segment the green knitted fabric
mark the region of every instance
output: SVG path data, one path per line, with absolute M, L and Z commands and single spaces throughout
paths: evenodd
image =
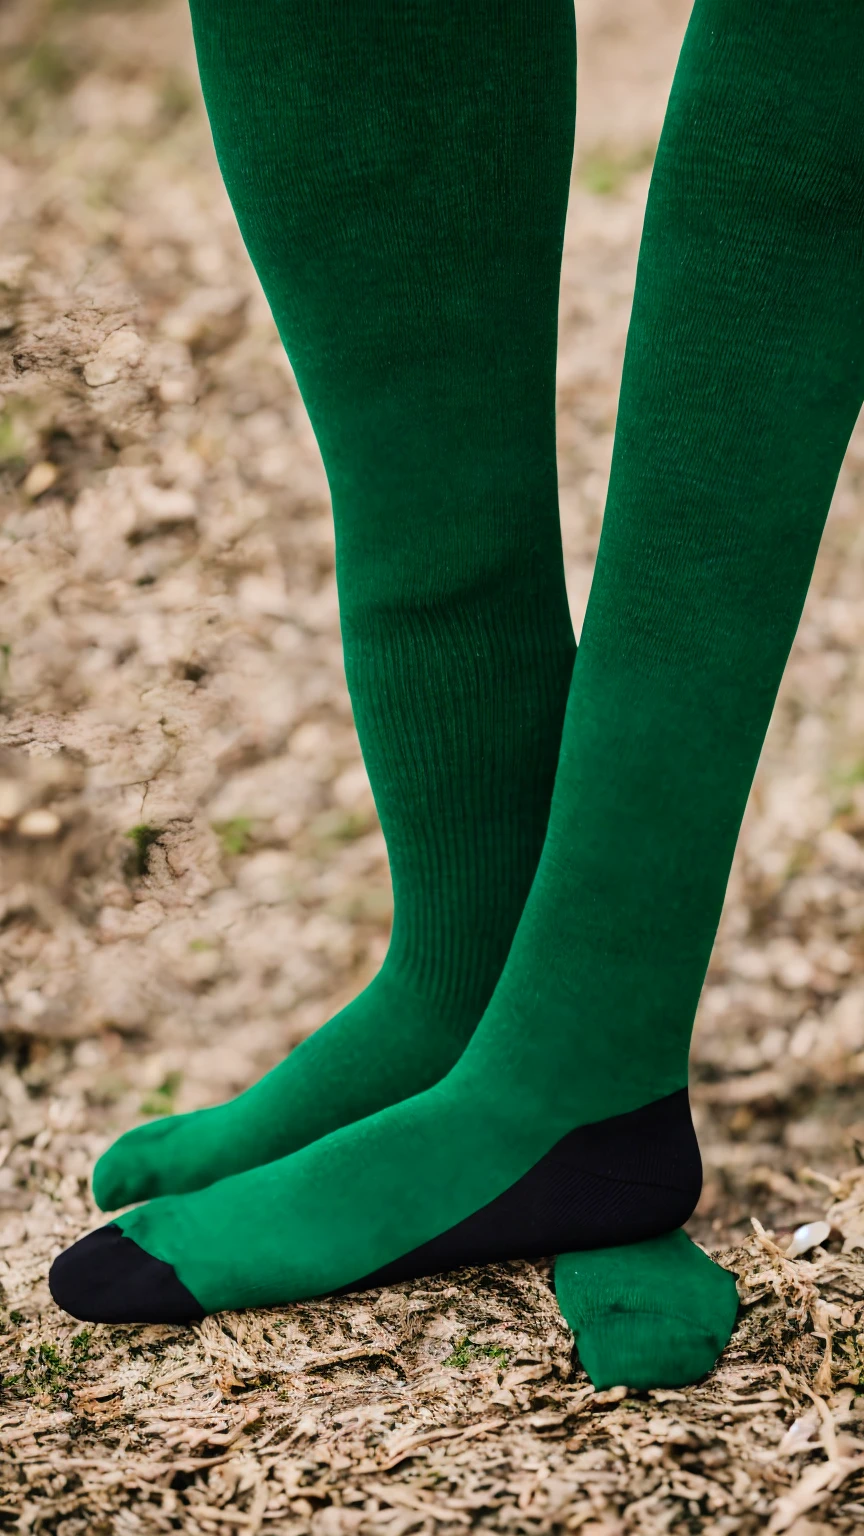
M 689 1385 L 710 1371 L 730 1337 L 738 1312 L 738 1296 L 734 1276 L 711 1259 L 680 1230 L 642 1243 L 559 1257 L 555 1267 L 555 1290 L 561 1310 L 573 1332 L 581 1364 L 598 1390 L 620 1385 L 641 1389 Z
M 393 938 L 382 971 L 361 996 L 253 1088 L 228 1105 L 140 1127 L 111 1148 L 95 1170 L 95 1198 L 108 1209 L 166 1191 L 185 1191 L 277 1157 L 433 1084 L 452 1067 L 481 1016 L 503 966 L 542 848 L 575 649 L 566 598 L 559 529 L 554 419 L 558 289 L 575 117 L 575 39 L 569 0 L 437 4 L 320 0 L 192 0 L 200 70 L 219 160 L 247 245 L 269 299 L 325 458 L 336 524 L 338 585 L 347 677 L 362 749 L 387 842 L 395 899 Z
M 168 1267 L 204 1310 L 290 1300 L 350 1285 L 463 1224 L 514 1189 L 576 1129 L 672 1100 L 686 1082 L 689 1036 L 750 783 L 802 605 L 838 469 L 864 393 L 864 28 L 854 1 L 696 0 L 652 182 L 624 378 L 611 488 L 591 599 L 573 677 L 545 847 L 503 974 L 464 1055 L 440 1083 L 292 1154 L 186 1195 L 166 1195 L 118 1219 L 127 1238 Z M 465 603 L 499 591 L 530 633 L 560 602 L 560 565 L 525 528 L 540 460 L 520 449 L 548 383 L 531 338 L 553 301 L 569 137 L 569 20 L 564 4 L 269 4 L 269 39 L 249 66 L 247 8 L 214 1 L 198 9 L 203 73 L 218 145 L 242 218 L 253 204 L 268 236 L 253 246 L 320 436 L 337 508 L 361 485 L 386 532 L 368 563 L 369 521 L 340 523 L 340 561 L 347 585 L 381 582 L 372 613 L 392 611 L 408 547 L 419 557 L 408 585 L 422 600 L 400 652 L 412 651 L 442 608 L 445 569 Z M 376 217 L 392 181 L 377 179 L 381 137 L 404 170 L 423 233 L 402 239 Z M 478 686 L 464 707 L 451 703 L 453 657 L 442 673 L 452 753 L 484 704 L 496 719 L 501 696 Z M 343 602 L 349 675 L 375 665 L 366 625 L 349 590 Z M 460 500 L 481 470 L 496 515 L 474 526 Z M 645 1189 L 671 1188 L 677 1175 L 645 1145 Z M 388 335 L 377 380 L 356 366 L 383 327 Z M 314 188 L 298 215 L 281 189 L 311 176 Z M 449 282 L 457 252 L 477 281 L 469 294 Z M 534 602 L 513 606 L 508 579 L 526 572 Z M 290 246 L 284 300 L 275 295 L 276 252 Z M 363 193 L 334 219 L 333 191 L 363 184 Z M 429 81 L 428 97 L 406 98 L 406 78 Z M 410 473 L 424 471 L 407 499 L 395 465 Z M 257 181 L 250 146 L 265 164 L 285 167 Z M 521 798 L 511 781 L 497 790 L 512 810 Z M 577 1221 L 560 1249 L 586 1246 Z M 612 1241 L 638 1236 L 628 1215 Z M 308 232 L 321 234 L 313 259 L 305 255 Z M 396 928 L 395 954 L 414 954 Z M 315 316 L 314 348 L 302 337 Z

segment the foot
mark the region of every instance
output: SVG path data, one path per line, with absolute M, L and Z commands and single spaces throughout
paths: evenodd
M 93 1176 L 94 1197 L 101 1210 L 111 1210 L 160 1195 L 194 1191 L 229 1176 L 284 1157 L 327 1134 L 425 1090 L 446 1075 L 457 1060 L 477 1022 L 480 1009 L 443 1009 L 427 1004 L 384 972 L 349 1006 L 301 1044 L 282 1063 L 244 1093 L 220 1106 L 154 1120 L 121 1136 L 98 1161 Z
M 539 1094 L 526 1076 L 520 1080 L 516 1114 L 513 1091 L 505 1092 L 506 1066 L 495 1072 L 474 1070 L 486 1057 L 470 1049 L 446 1079 L 422 1094 L 325 1137 L 287 1158 L 241 1173 L 192 1194 L 161 1197 L 128 1213 L 60 1256 L 51 1272 L 52 1293 L 58 1304 L 84 1320 L 149 1321 L 210 1313 L 225 1309 L 274 1304 L 486 1262 L 641 1241 L 676 1228 L 693 1210 L 701 1184 L 701 1168 L 685 1090 L 592 1123 L 574 1113 L 568 1094 Z M 138 1250 L 137 1258 L 114 1234 L 116 1230 Z
M 622 1384 L 639 1390 L 690 1385 L 709 1372 L 729 1341 L 738 1312 L 738 1298 L 734 1275 L 713 1261 L 680 1230 L 644 1242 L 587 1253 L 564 1253 L 555 1261 L 555 1291 L 563 1315 L 573 1331 L 581 1364 L 598 1390 Z

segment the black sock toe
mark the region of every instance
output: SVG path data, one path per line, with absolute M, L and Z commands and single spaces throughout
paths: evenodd
M 150 1255 L 113 1223 L 88 1234 L 59 1255 L 52 1264 L 49 1275 L 49 1287 L 55 1303 L 79 1321 L 125 1323 L 187 1323 L 201 1320 L 206 1314 L 190 1291 L 180 1281 L 172 1266 Z

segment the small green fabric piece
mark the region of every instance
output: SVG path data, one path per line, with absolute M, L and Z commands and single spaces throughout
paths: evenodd
M 689 1385 L 710 1371 L 731 1337 L 738 1310 L 738 1296 L 734 1276 L 709 1258 L 681 1229 L 656 1239 L 615 1248 L 558 1256 L 554 1274 L 556 1294 L 562 1312 L 574 1335 L 581 1364 L 597 1390 L 623 1385 L 639 1390 Z
M 356 725 L 387 843 L 394 893 L 394 933 L 383 968 L 364 993 L 260 1082 L 228 1105 L 139 1127 L 112 1147 L 95 1168 L 94 1194 L 105 1210 L 161 1193 L 187 1191 L 287 1154 L 338 1128 L 425 1089 L 449 1072 L 476 1027 L 503 967 L 542 849 L 575 650 L 565 587 L 558 509 L 554 411 L 558 290 L 575 120 L 575 42 L 571 0 L 455 0 L 450 4 L 314 0 L 192 0 L 201 77 L 220 164 L 248 248 L 269 299 L 321 446 L 332 494 L 345 665 Z

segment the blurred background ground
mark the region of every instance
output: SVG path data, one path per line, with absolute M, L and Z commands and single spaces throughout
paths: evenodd
M 296 388 L 232 218 L 211 151 L 183 3 L 9 0 L 0 10 L 0 494 L 0 847 L 0 1029 L 0 1262 L 4 1399 L 0 1415 L 0 1528 L 45 1531 L 231 1530 L 321 1533 L 466 1529 L 625 1531 L 850 1530 L 864 1518 L 861 1297 L 864 1185 L 853 1169 L 864 1120 L 864 433 L 852 443 L 745 825 L 697 1030 L 691 1083 L 707 1178 L 692 1234 L 744 1274 L 745 1321 L 717 1377 L 690 1392 L 597 1398 L 575 1363 L 542 1266 L 522 1265 L 251 1316 L 210 1319 L 195 1336 L 165 1328 L 77 1330 L 52 1307 L 43 1278 L 51 1255 L 96 1221 L 86 1185 L 93 1158 L 112 1135 L 143 1117 L 214 1102 L 245 1086 L 356 993 L 386 950 L 390 903 L 385 852 L 354 735 L 342 671 L 327 485 Z M 559 413 L 562 520 L 574 617 L 581 624 L 600 525 L 640 228 L 654 150 L 688 8 L 684 0 L 581 0 L 578 147 L 562 287 Z M 826 1244 L 792 1263 L 781 1256 L 793 1228 L 827 1215 Z M 750 1236 L 753 1216 L 777 1238 Z

